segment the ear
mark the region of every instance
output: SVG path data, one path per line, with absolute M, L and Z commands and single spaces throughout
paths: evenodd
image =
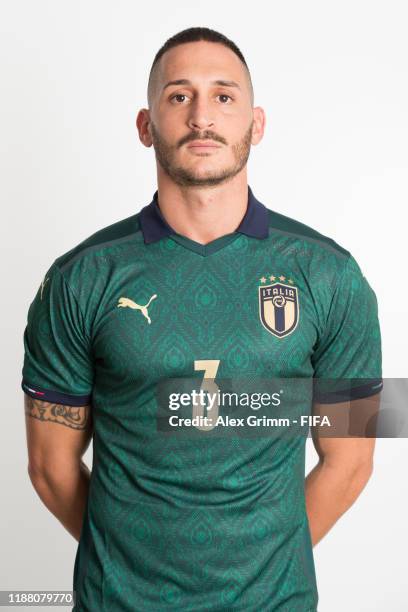
M 251 144 L 256 145 L 262 140 L 264 133 L 266 122 L 266 118 L 264 110 L 260 107 L 253 107 L 253 119 L 254 123 L 253 124 L 252 137 Z
M 147 147 L 152 147 L 152 140 L 149 125 L 150 127 L 150 113 L 148 109 L 143 108 L 139 110 L 136 120 L 136 125 L 138 132 L 140 141 Z

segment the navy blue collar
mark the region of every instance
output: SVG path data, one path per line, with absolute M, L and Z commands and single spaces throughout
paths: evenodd
M 145 243 L 152 243 L 170 235 L 177 233 L 165 220 L 160 210 L 158 200 L 158 191 L 156 191 L 151 202 L 142 209 L 139 214 L 140 225 Z M 264 239 L 268 237 L 268 209 L 260 202 L 255 198 L 250 187 L 248 185 L 248 204 L 246 212 L 239 226 L 235 231 L 252 237 Z

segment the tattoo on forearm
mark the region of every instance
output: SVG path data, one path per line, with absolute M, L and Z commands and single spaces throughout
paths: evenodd
M 90 416 L 90 406 L 77 407 L 66 405 L 52 403 L 39 400 L 25 394 L 25 415 L 36 418 L 42 421 L 52 421 L 69 427 L 75 429 L 86 429 Z

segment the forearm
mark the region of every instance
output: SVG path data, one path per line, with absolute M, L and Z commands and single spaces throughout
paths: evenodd
M 90 477 L 90 472 L 87 466 L 82 461 L 78 462 L 59 465 L 58 471 L 51 473 L 48 471 L 36 471 L 29 468 L 29 473 L 31 481 L 37 493 L 47 508 L 62 524 L 75 539 L 79 541 L 83 518 L 89 489 Z
M 370 477 L 371 471 L 371 466 L 360 465 L 353 470 L 345 469 L 340 465 L 331 465 L 323 460 L 314 467 L 308 475 L 305 482 L 305 490 L 306 506 L 313 547 L 317 544 L 338 520 L 351 506 L 363 490 Z

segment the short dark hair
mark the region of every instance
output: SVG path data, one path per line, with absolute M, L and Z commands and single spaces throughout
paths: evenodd
M 169 38 L 163 45 L 156 54 L 150 70 L 148 82 L 148 101 L 150 106 L 152 91 L 152 86 L 154 69 L 164 53 L 173 48 L 182 44 L 200 41 L 204 41 L 222 44 L 232 50 L 238 57 L 244 65 L 247 71 L 251 89 L 252 100 L 253 98 L 253 91 L 250 73 L 247 63 L 241 51 L 234 42 L 221 33 L 206 27 L 192 27 L 181 31 Z

